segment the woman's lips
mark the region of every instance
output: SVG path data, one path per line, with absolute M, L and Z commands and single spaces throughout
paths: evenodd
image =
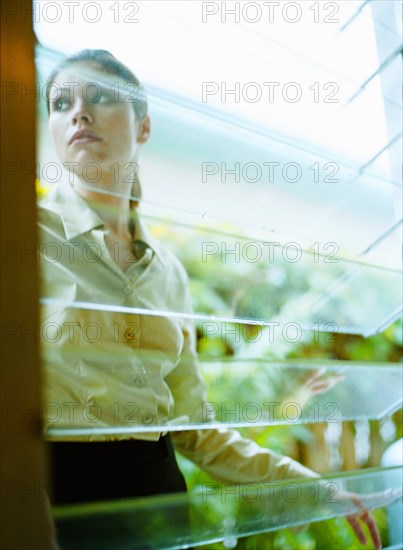
M 102 140 L 99 137 L 92 133 L 87 131 L 79 131 L 74 134 L 71 138 L 69 142 L 69 145 L 76 144 L 84 144 Z

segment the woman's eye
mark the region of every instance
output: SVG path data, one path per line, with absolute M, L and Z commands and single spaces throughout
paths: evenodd
M 111 92 L 103 90 L 97 90 L 99 91 L 95 94 L 88 94 L 88 98 L 89 102 L 94 103 L 106 104 L 114 101 L 114 96 Z
M 62 111 L 67 109 L 69 104 L 69 102 L 67 99 L 63 98 L 60 98 L 53 101 L 53 110 L 58 111 Z

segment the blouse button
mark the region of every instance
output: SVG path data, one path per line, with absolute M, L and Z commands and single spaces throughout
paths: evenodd
M 145 381 L 144 378 L 140 377 L 136 377 L 134 380 L 134 383 L 139 387 L 143 387 L 145 385 Z
M 127 327 L 124 333 L 124 341 L 127 342 L 132 342 L 135 340 L 136 336 L 135 328 L 133 327 Z
M 133 287 L 129 284 L 125 286 L 124 289 L 123 288 L 125 294 L 128 295 L 132 294 L 133 290 Z

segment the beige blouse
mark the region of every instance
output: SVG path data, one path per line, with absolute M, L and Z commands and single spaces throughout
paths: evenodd
M 186 429 L 171 431 L 173 426 L 202 422 L 202 404 L 207 400 L 206 387 L 199 373 L 195 342 L 195 331 L 190 315 L 192 311 L 186 272 L 175 256 L 152 237 L 134 210 L 136 256 L 140 259 L 121 270 L 122 256 L 113 258 L 111 254 L 131 254 L 130 250 L 105 246 L 105 224 L 68 183 L 57 186 L 38 206 L 38 220 L 40 231 L 40 268 L 42 301 L 53 300 L 42 306 L 40 338 L 44 379 L 43 418 L 46 437 L 50 440 L 95 441 L 137 438 L 157 440 L 166 426 L 178 451 L 221 481 L 232 483 L 261 482 L 280 479 L 317 476 L 313 472 L 292 460 L 263 448 L 224 426 L 219 429 Z M 93 428 L 109 428 L 114 434 L 90 434 Z M 85 434 L 73 437 L 67 430 L 79 428 L 86 430 Z M 168 312 L 184 312 L 184 316 L 174 315 Z

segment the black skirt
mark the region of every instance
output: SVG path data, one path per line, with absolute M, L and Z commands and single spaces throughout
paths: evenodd
M 138 497 L 167 493 L 186 492 L 186 486 L 184 478 L 178 467 L 172 443 L 169 434 L 154 442 L 139 440 L 128 440 L 105 442 L 50 442 L 51 476 L 51 503 L 56 504 L 66 504 Z
M 50 442 L 51 476 L 52 487 L 50 498 L 53 505 L 64 505 L 78 503 L 89 503 L 98 501 L 125 500 L 134 501 L 146 496 L 186 492 L 186 484 L 183 476 L 178 467 L 171 439 L 168 434 L 155 442 L 136 440 L 85 443 L 77 442 Z M 126 517 L 118 514 L 108 514 L 60 519 L 56 521 L 57 539 L 62 550 L 128 550 L 169 548 L 177 535 L 184 542 L 191 533 L 187 505 L 177 508 L 166 508 L 161 512 L 157 510 L 136 511 L 134 515 Z

